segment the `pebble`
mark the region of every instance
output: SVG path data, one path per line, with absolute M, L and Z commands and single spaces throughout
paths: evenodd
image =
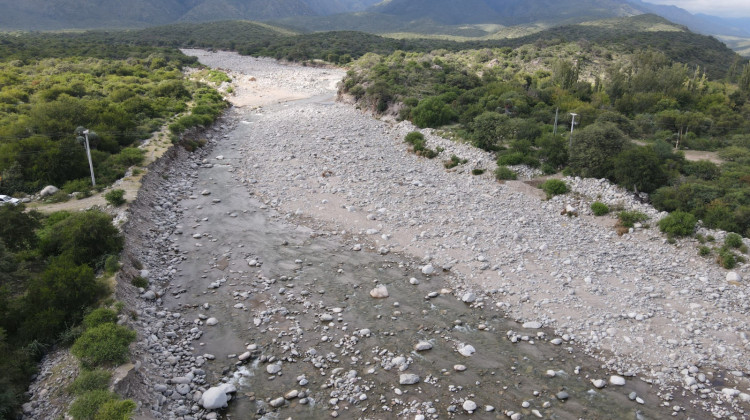
M 609 383 L 613 385 L 619 386 L 623 386 L 627 383 L 626 382 L 625 378 L 622 377 L 617 375 L 612 375 L 609 380 Z
M 384 285 L 378 285 L 378 286 L 371 290 L 369 295 L 373 298 L 380 299 L 387 298 L 389 297 L 389 293 L 387 287 Z
M 420 382 L 420 378 L 418 375 L 414 374 L 401 374 L 399 378 L 399 381 L 400 385 L 412 385 L 416 384 Z
M 463 409 L 469 413 L 473 413 L 478 407 L 476 403 L 474 401 L 470 400 L 466 400 L 462 405 Z

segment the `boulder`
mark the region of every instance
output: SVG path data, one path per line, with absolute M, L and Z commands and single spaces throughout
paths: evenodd
M 209 388 L 206 392 L 204 392 L 201 399 L 199 403 L 204 409 L 211 410 L 219 409 L 224 408 L 228 406 L 228 399 L 227 395 L 223 386 Z
M 50 185 L 43 188 L 40 192 L 40 196 L 43 197 L 47 197 L 55 194 L 59 192 L 59 188 L 58 188 L 54 186 Z

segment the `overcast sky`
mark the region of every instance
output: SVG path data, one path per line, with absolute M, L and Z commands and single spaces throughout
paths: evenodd
M 642 0 L 650 3 L 674 5 L 687 10 L 693 13 L 702 13 L 719 16 L 730 17 L 750 17 L 750 0 Z

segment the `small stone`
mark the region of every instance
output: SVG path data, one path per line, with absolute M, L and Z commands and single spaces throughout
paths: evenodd
M 203 190 L 201 193 L 201 195 L 206 196 L 210 195 L 212 193 L 208 190 Z
M 464 410 L 470 413 L 474 412 L 477 408 L 477 405 L 474 401 L 470 400 L 466 400 L 463 404 L 462 406 Z
M 727 273 L 726 277 L 726 281 L 731 282 L 740 282 L 741 280 L 741 275 L 738 273 L 734 271 L 731 271 Z
M 433 265 L 431 264 L 427 264 L 429 265 L 425 265 L 421 270 L 424 275 L 430 275 L 435 273 L 435 269 Z
M 389 297 L 389 293 L 386 286 L 384 285 L 378 285 L 378 286 L 371 290 L 370 292 L 370 296 L 377 299 L 381 299 Z
M 528 321 L 530 322 L 525 322 L 522 326 L 523 328 L 530 329 L 539 329 L 543 326 L 542 325 L 540 322 L 534 321 Z
M 465 303 L 472 303 L 476 301 L 476 297 L 474 293 L 469 292 L 465 294 L 464 294 L 462 298 L 462 301 Z
M 420 283 L 419 280 L 413 277 L 411 279 L 410 277 L 409 283 L 412 285 L 418 285 Z
M 298 397 L 299 395 L 299 391 L 295 390 L 291 390 L 284 395 L 284 398 L 287 400 L 292 400 Z
M 606 381 L 601 379 L 592 379 L 591 381 L 595 388 L 601 389 L 605 387 L 606 385 Z
M 556 372 L 555 371 L 550 369 L 546 371 L 546 376 L 551 378 L 556 376 Z
M 239 361 L 245 361 L 249 359 L 251 355 L 251 352 L 248 351 L 240 355 L 238 358 Z
M 216 318 L 210 317 L 212 318 L 208 318 L 205 323 L 209 326 L 214 326 L 218 324 L 218 320 Z
M 565 391 L 561 391 L 556 394 L 556 398 L 559 400 L 564 401 L 568 399 L 569 398 L 569 394 Z
M 266 368 L 267 373 L 274 375 L 278 373 L 282 370 L 281 366 L 278 364 L 269 364 Z
M 274 408 L 278 408 L 284 405 L 286 401 L 283 397 L 281 397 L 271 400 L 269 404 Z
M 626 384 L 626 380 L 622 377 L 617 375 L 612 375 L 609 380 L 610 384 L 618 386 L 623 386 Z
M 433 346 L 430 342 L 426 341 L 421 341 L 415 345 L 414 348 L 415 351 L 424 351 L 429 350 L 433 348 Z
M 419 383 L 420 379 L 419 375 L 413 374 L 401 374 L 399 380 L 400 385 L 413 385 Z
M 462 372 L 467 370 L 467 368 L 466 366 L 461 364 L 454 365 L 454 370 L 458 372 Z
M 458 352 L 462 355 L 466 357 L 470 357 L 471 356 L 476 352 L 475 348 L 471 345 L 467 344 L 461 344 L 458 349 Z

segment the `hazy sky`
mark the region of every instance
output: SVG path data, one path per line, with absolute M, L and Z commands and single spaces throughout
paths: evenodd
M 702 13 L 719 16 L 730 17 L 750 17 L 750 0 L 643 0 L 650 3 L 674 5 L 682 8 L 694 13 Z

